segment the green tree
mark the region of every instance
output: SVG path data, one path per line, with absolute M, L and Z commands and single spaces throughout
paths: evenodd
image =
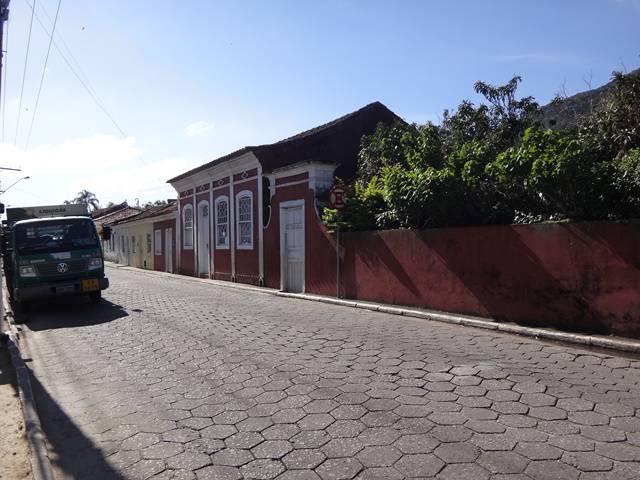
M 100 208 L 100 203 L 95 194 L 87 190 L 81 190 L 76 196 L 73 200 L 63 202 L 66 204 L 86 204 L 90 210 L 95 210 Z

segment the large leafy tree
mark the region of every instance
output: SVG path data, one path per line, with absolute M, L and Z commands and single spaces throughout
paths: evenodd
M 454 112 L 445 111 L 442 126 L 399 123 L 389 126 L 380 125 L 372 135 L 363 137 L 359 161 L 359 179 L 351 187 L 349 209 L 338 217 L 335 211 L 326 210 L 324 217 L 330 227 L 340 223 L 343 228 L 361 229 L 380 228 L 419 228 L 516 222 L 523 223 L 565 219 L 606 219 L 640 217 L 640 73 L 628 74 L 614 73 L 614 87 L 599 106 L 577 127 L 563 131 L 544 130 L 538 121 L 540 108 L 532 97 L 517 97 L 520 77 L 513 77 L 506 85 L 496 86 L 477 81 L 473 89 L 485 98 L 478 106 L 464 100 Z

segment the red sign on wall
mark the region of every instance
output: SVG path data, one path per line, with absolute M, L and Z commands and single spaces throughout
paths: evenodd
M 335 186 L 331 189 L 329 199 L 330 207 L 337 210 L 343 210 L 346 206 L 347 200 L 347 196 L 346 192 L 344 188 L 340 186 Z

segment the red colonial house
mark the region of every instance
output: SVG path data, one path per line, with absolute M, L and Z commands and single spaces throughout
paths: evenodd
M 319 208 L 325 204 L 335 176 L 345 180 L 354 179 L 362 135 L 372 133 L 380 122 L 389 124 L 401 119 L 381 103 L 375 102 L 329 123 L 269 145 L 248 146 L 184 173 L 168 181 L 178 193 L 177 248 L 177 269 L 180 273 L 265 286 L 296 292 L 335 293 L 335 284 L 328 280 L 335 276 L 335 242 L 319 219 Z

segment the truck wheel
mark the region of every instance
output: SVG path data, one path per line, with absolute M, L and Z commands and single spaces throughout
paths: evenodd
M 89 296 L 91 303 L 96 304 L 100 302 L 102 298 L 102 292 L 100 291 L 96 291 L 98 292 L 93 292 L 89 294 Z
M 14 319 L 16 323 L 26 323 L 29 321 L 27 316 L 29 304 L 24 301 L 14 301 L 13 304 L 14 315 Z

